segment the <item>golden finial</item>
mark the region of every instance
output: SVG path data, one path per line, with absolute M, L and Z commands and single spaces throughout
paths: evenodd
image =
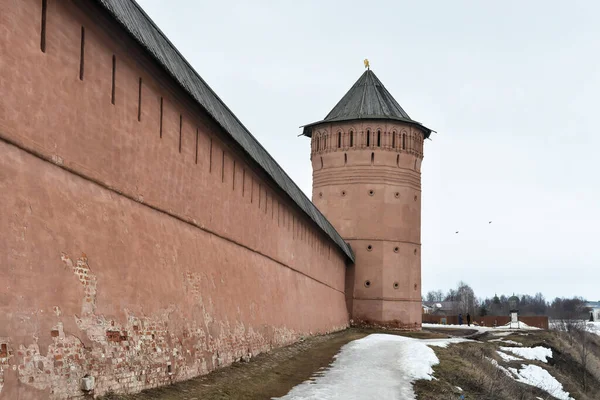
M 368 59 L 364 59 L 364 67 L 368 69 L 370 69 L 369 61 Z

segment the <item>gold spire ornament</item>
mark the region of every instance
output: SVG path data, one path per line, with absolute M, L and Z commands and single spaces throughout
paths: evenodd
M 370 69 L 369 59 L 368 61 L 368 59 L 364 59 L 364 67 L 368 69 Z

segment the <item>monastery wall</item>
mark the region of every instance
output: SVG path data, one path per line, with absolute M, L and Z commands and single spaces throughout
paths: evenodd
M 343 253 L 169 76 L 105 14 L 92 8 L 92 2 L 77 3 L 65 0 L 8 0 L 0 2 L 0 267 L 0 400 L 79 397 L 82 377 L 89 375 L 95 378 L 95 394 L 136 391 L 194 377 L 248 356 L 294 342 L 301 336 L 346 328 L 348 320 L 344 291 L 346 265 Z

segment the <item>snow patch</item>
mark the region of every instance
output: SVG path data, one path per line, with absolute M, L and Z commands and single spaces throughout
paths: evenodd
M 600 335 L 600 322 L 587 322 L 586 326 L 586 330 L 591 333 L 593 333 L 597 335 Z
M 489 357 L 484 357 L 487 359 L 495 366 L 499 369 L 509 377 L 514 379 L 514 377 L 511 372 L 504 367 L 499 364 L 496 360 Z
M 493 332 L 489 335 L 496 337 L 503 337 L 511 335 L 514 332 Z
M 518 329 L 521 330 L 541 330 L 541 328 L 530 326 L 526 324 L 523 322 L 519 321 L 518 324 Z M 511 322 L 510 322 L 506 324 L 501 326 L 501 327 L 506 328 L 511 328 Z
M 419 341 L 429 346 L 433 346 L 445 348 L 450 344 L 457 343 L 466 342 L 481 343 L 476 341 L 460 338 L 447 338 L 443 339 L 423 339 Z
M 463 391 L 463 389 L 457 386 L 455 386 L 456 389 L 461 392 Z
M 518 370 L 514 368 L 510 368 L 508 369 L 517 376 L 516 381 L 540 388 L 559 400 L 575 400 L 570 396 L 569 392 L 565 392 L 561 383 L 556 380 L 548 371 L 536 365 L 522 365 L 522 369 Z
M 493 340 L 489 340 L 489 342 L 501 342 L 507 344 L 515 345 L 518 346 L 522 346 L 523 344 L 512 340 L 500 339 L 491 339 Z
M 509 352 L 520 357 L 530 360 L 538 360 L 547 363 L 547 358 L 552 358 L 552 350 L 541 346 L 536 346 L 538 347 L 530 348 L 526 347 L 522 348 L 514 347 L 500 347 L 501 351 Z
M 522 361 L 522 359 L 505 353 L 500 351 L 497 351 L 498 355 L 506 362 L 515 361 Z
M 296 386 L 286 395 L 277 399 L 286 400 L 360 400 L 364 399 L 403 400 L 415 399 L 413 382 L 421 379 L 430 380 L 434 378 L 432 366 L 438 364 L 439 360 L 430 346 L 446 346 L 450 343 L 467 342 L 464 338 L 422 340 L 394 335 L 380 334 L 372 334 L 364 338 L 346 344 L 336 356 L 330 368 L 309 381 Z

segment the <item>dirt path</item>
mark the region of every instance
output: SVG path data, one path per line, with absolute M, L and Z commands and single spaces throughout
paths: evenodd
M 237 363 L 204 376 L 169 386 L 145 391 L 135 395 L 110 395 L 103 398 L 107 400 L 207 400 L 268 399 L 285 395 L 293 387 L 313 376 L 315 372 L 330 365 L 342 346 L 351 341 L 362 338 L 369 334 L 378 332 L 392 334 L 396 332 L 361 329 L 349 329 L 344 331 L 328 335 L 309 338 L 304 341 L 257 356 L 250 363 Z M 403 333 L 395 333 L 400 335 L 423 338 L 447 337 L 438 334 L 425 332 Z

